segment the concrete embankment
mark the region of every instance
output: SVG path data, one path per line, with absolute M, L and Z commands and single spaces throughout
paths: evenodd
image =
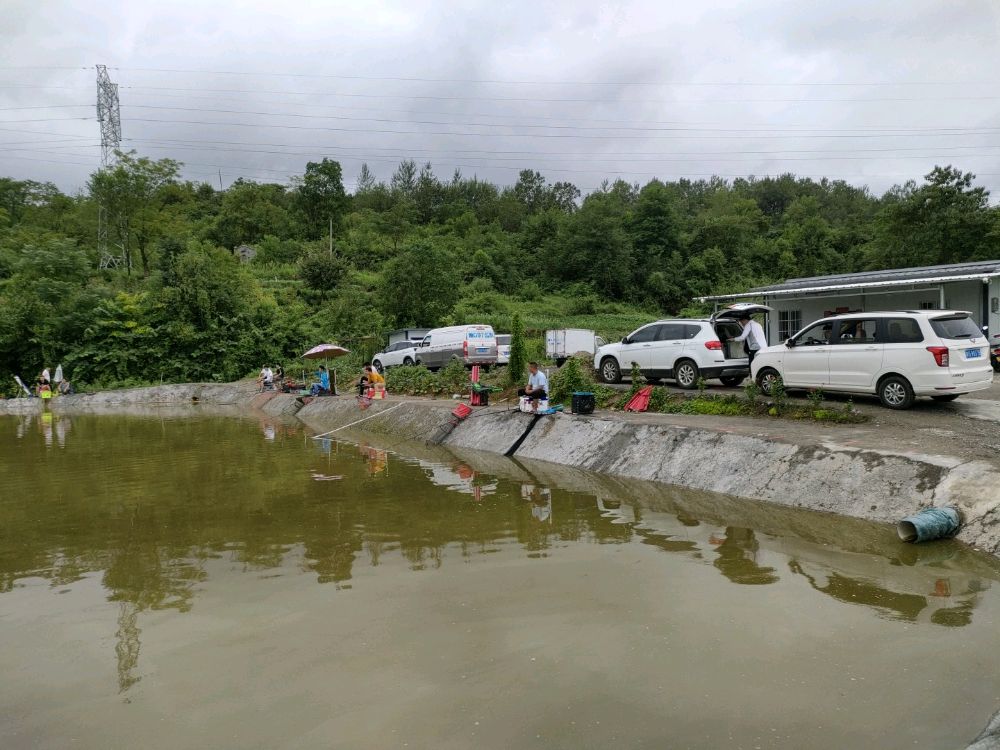
M 726 426 L 677 423 L 666 415 L 651 415 L 639 422 L 616 415 L 582 417 L 564 414 L 535 420 L 529 415 L 496 409 L 478 411 L 449 434 L 444 446 L 506 454 L 523 437 L 513 457 L 549 462 L 616 476 L 670 484 L 881 522 L 893 522 L 921 507 L 948 504 L 958 505 L 966 520 L 958 538 L 981 549 L 1000 553 L 1000 470 L 992 464 L 941 454 L 904 452 L 849 444 L 851 427 L 840 427 L 841 443 L 818 430 L 815 439 L 765 432 L 783 429 L 780 423 L 748 424 L 744 419 Z M 341 429 L 360 418 L 366 420 L 340 433 L 361 432 L 399 440 L 428 438 L 447 417 L 453 404 L 419 400 L 398 408 L 392 400 L 361 413 L 350 400 L 322 399 L 304 407 L 296 416 L 318 433 Z
M 958 538 L 981 549 L 1000 554 L 1000 465 L 949 455 L 946 444 L 929 445 L 927 451 L 893 450 L 890 436 L 849 426 L 826 428 L 777 421 L 649 415 L 636 418 L 615 414 L 582 417 L 566 414 L 539 418 L 498 408 L 478 410 L 447 435 L 443 444 L 454 451 L 471 450 L 584 469 L 609 475 L 686 487 L 881 522 L 892 522 L 925 506 L 951 504 L 960 507 L 966 522 Z M 448 420 L 455 402 L 418 399 L 386 400 L 362 412 L 351 397 L 317 399 L 303 407 L 293 396 L 273 393 L 258 394 L 252 382 L 231 384 L 187 384 L 125 390 L 53 399 L 48 408 L 57 413 L 132 413 L 194 403 L 235 413 L 262 412 L 272 416 L 295 416 L 317 434 L 336 430 L 334 436 L 378 435 L 383 442 L 427 440 Z M 21 399 L 0 402 L 0 414 L 42 410 L 40 401 Z

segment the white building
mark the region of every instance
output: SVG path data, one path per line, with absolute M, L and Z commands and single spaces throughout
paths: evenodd
M 759 301 L 773 308 L 765 326 L 769 342 L 776 343 L 787 338 L 809 323 L 827 316 L 841 313 L 906 310 L 949 309 L 970 311 L 980 326 L 988 326 L 991 333 L 1000 332 L 1000 259 L 947 265 L 887 270 L 794 279 L 778 284 L 752 289 L 744 293 L 703 297 L 699 301 L 712 301 L 717 309 L 726 302 L 743 301 Z

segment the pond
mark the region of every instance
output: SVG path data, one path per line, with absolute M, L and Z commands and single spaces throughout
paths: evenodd
M 955 542 L 905 547 L 883 526 L 485 455 L 458 455 L 420 445 L 394 453 L 371 444 L 313 439 L 297 424 L 209 415 L 192 408 L 190 417 L 59 416 L 0 417 L 0 747 L 5 748 L 469 748 L 930 748 L 965 747 L 1000 704 L 997 564 Z

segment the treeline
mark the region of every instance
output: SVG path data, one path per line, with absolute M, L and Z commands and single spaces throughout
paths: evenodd
M 910 182 L 878 196 L 840 181 L 802 179 L 789 174 L 777 178 L 606 184 L 585 197 L 569 182 L 550 183 L 537 171 L 523 170 L 514 186 L 504 187 L 460 174 L 442 180 L 427 166 L 404 160 L 387 184 L 363 167 L 353 195 L 346 192 L 339 163 L 329 160 L 308 163 L 302 176 L 285 185 L 239 180 L 225 190 L 180 179 L 177 161 L 149 159 L 122 153 L 116 167 L 95 173 L 82 193 L 70 197 L 48 183 L 0 179 L 0 389 L 10 392 L 13 373 L 32 378 L 45 365 L 61 363 L 78 382 L 99 386 L 159 381 L 235 379 L 255 370 L 264 362 L 289 361 L 315 342 L 343 341 L 363 355 L 376 350 L 388 328 L 476 320 L 506 328 L 515 309 L 522 311 L 530 328 L 579 323 L 615 336 L 651 315 L 691 312 L 692 298 L 800 276 L 1000 257 L 1000 212 L 972 176 L 951 167 L 935 168 L 920 184 Z M 103 209 L 113 267 L 103 268 L 97 242 L 99 214 Z M 239 249 L 255 256 L 241 263 Z

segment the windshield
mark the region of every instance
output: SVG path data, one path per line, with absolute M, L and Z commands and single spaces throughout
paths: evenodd
M 932 328 L 937 335 L 944 339 L 966 339 L 975 338 L 983 335 L 974 321 L 968 316 L 959 317 L 932 319 L 931 324 Z

